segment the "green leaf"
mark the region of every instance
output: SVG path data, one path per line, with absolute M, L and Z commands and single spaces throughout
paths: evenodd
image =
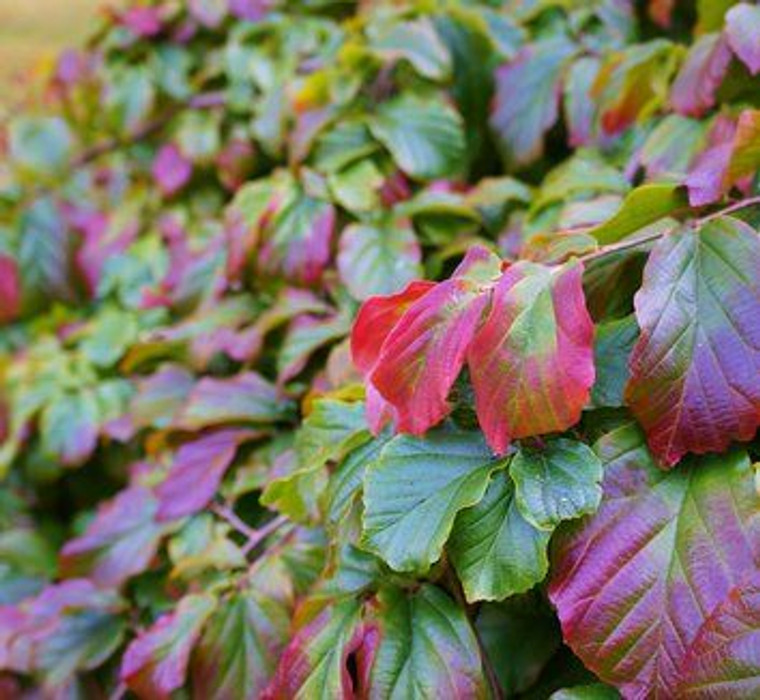
M 92 363 L 99 367 L 106 368 L 113 366 L 137 339 L 139 328 L 137 317 L 133 313 L 121 310 L 114 306 L 106 306 L 103 310 L 94 320 L 89 329 L 89 333 L 79 347 Z
M 389 26 L 384 26 L 375 31 L 377 25 L 371 25 L 368 29 L 370 36 L 370 47 L 381 57 L 388 60 L 406 59 L 420 75 L 433 80 L 446 80 L 451 72 L 451 57 L 446 47 L 436 33 L 431 21 L 426 17 L 421 17 L 415 20 L 404 20 Z
M 425 98 L 406 93 L 401 96 L 384 103 L 377 108 L 376 115 L 369 120 L 369 127 L 373 134 L 391 153 L 398 166 L 407 174 L 415 179 L 430 180 L 441 178 L 456 178 L 462 174 L 467 157 L 462 119 L 458 113 L 443 101 L 432 98 Z
M 458 511 L 479 502 L 486 489 L 491 472 L 503 464 L 493 460 L 480 434 L 444 428 L 432 431 L 424 438 L 400 436 L 391 441 L 382 451 L 379 458 L 367 468 L 364 489 L 364 526 L 362 545 L 385 560 L 395 570 L 425 573 L 440 557 Z
M 573 519 L 595 512 L 601 500 L 602 493 L 600 485 L 603 472 L 602 463 L 590 447 L 579 441 L 562 438 L 547 439 L 543 447 L 532 449 L 523 444 L 510 463 L 510 474 L 515 485 L 515 499 L 522 516 L 535 527 L 551 531 L 563 520 Z
M 539 594 L 530 593 L 520 596 L 515 596 L 500 604 L 488 603 L 481 604 L 476 622 L 476 628 L 505 695 L 512 697 L 529 689 L 536 681 L 547 663 L 561 645 L 561 633 L 555 616 L 549 605 L 544 602 Z
M 67 123 L 59 117 L 30 117 L 24 116 L 13 120 L 8 126 L 8 133 L 10 156 L 16 165 L 36 176 L 49 176 L 52 172 L 59 171 L 66 165 L 72 150 L 72 137 Z
M 73 393 L 63 393 L 45 406 L 40 417 L 40 429 L 43 453 L 50 458 L 58 460 L 65 466 L 72 467 L 79 466 L 91 456 L 97 444 L 99 413 L 96 397 L 92 390 L 86 389 Z
M 461 698 L 476 699 L 489 697 L 488 685 L 482 665 L 477 640 L 464 611 L 439 589 L 431 585 L 424 585 L 414 592 L 387 588 L 379 592 L 373 612 L 379 631 L 379 642 L 368 678 L 367 697 L 416 699 L 433 698 Z
M 353 224 L 346 227 L 341 235 L 340 250 L 337 261 L 341 278 L 353 297 L 361 301 L 376 295 L 388 295 L 399 291 L 413 280 L 422 277 L 421 253 L 413 227 L 407 220 L 386 220 L 376 224 Z
M 351 164 L 339 172 L 332 174 L 328 177 L 328 183 L 332 194 L 336 202 L 346 209 L 352 212 L 368 212 L 381 208 L 381 203 L 379 191 L 385 180 L 384 176 L 372 160 L 367 159 Z
M 665 183 L 653 183 L 639 186 L 626 195 L 619 209 L 610 219 L 590 229 L 587 233 L 592 236 L 602 245 L 615 242 L 661 219 L 687 207 L 688 201 L 685 188 L 677 184 Z
M 596 378 L 591 395 L 591 402 L 594 407 L 621 407 L 625 405 L 624 392 L 629 375 L 628 361 L 639 334 L 635 316 L 631 314 L 623 318 L 601 323 L 596 326 L 594 352 L 594 360 L 596 368 Z
M 279 601 L 263 592 L 249 588 L 221 601 L 207 623 L 198 644 L 193 651 L 191 672 L 194 692 L 200 697 L 223 699 L 248 698 L 259 697 L 275 670 L 279 656 L 287 641 L 290 629 L 290 610 Z
M 546 576 L 548 569 L 547 546 L 551 533 L 534 527 L 524 518 L 517 505 L 513 485 L 505 473 L 497 472 L 493 476 L 483 499 L 476 505 L 461 512 L 456 520 L 447 551 L 462 583 L 466 598 L 470 602 L 481 600 L 498 600 L 529 590 Z

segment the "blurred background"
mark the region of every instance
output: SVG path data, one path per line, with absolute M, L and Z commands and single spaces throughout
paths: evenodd
M 98 24 L 99 9 L 107 3 L 103 0 L 0 0 L 0 107 L 7 106 L 15 102 L 23 92 L 24 86 L 45 63 L 53 59 L 62 48 L 79 45 Z

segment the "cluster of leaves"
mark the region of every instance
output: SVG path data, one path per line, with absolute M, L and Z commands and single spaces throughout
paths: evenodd
M 760 250 L 757 184 L 760 149 L 760 6 L 731 0 L 506 0 L 386 1 L 307 0 L 150 0 L 111 10 L 88 48 L 61 56 L 38 98 L 4 126 L 0 171 L 0 695 L 66 697 L 329 698 L 632 697 L 752 698 L 760 694 L 760 500 L 752 466 L 760 448 Z

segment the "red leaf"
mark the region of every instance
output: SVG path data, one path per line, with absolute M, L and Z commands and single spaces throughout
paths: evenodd
M 630 360 L 632 374 L 626 390 L 626 397 L 632 411 L 646 431 L 650 448 L 664 465 L 672 466 L 687 452 L 700 453 L 725 450 L 733 440 L 750 440 L 760 423 L 760 287 L 757 276 L 760 265 L 760 243 L 754 230 L 736 219 L 721 218 L 707 223 L 697 230 L 686 225 L 657 243 L 647 263 L 642 286 L 635 299 L 636 315 L 642 332 Z
M 484 278 L 495 276 L 500 269 L 498 259 L 485 249 L 476 247 L 471 249 L 453 276 L 426 293 L 408 309 L 386 337 L 377 363 L 371 373 L 369 380 L 386 401 L 392 405 L 397 414 L 397 429 L 402 432 L 420 435 L 444 418 L 449 410 L 447 396 L 463 365 L 467 350 L 487 305 L 489 296 L 481 287 Z
M 413 281 L 401 292 L 387 296 L 378 296 L 368 299 L 362 306 L 355 320 L 351 335 L 351 351 L 354 364 L 361 373 L 366 376 L 372 371 L 378 359 L 383 342 L 398 321 L 412 304 L 434 287 L 437 283 L 426 281 Z
M 583 266 L 575 261 L 554 269 L 526 262 L 518 262 L 505 272 L 495 289 L 490 314 L 472 342 L 467 359 L 475 394 L 478 419 L 492 449 L 500 455 L 505 452 L 512 439 L 565 430 L 579 420 L 582 409 L 588 401 L 595 374 L 593 360 L 593 324 L 586 308 L 582 286 Z
M 0 254 L 0 325 L 14 320 L 20 312 L 21 304 L 21 291 L 18 267 L 14 259 L 6 255 Z

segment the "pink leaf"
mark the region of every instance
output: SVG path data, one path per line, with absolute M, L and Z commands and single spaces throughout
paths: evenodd
M 731 54 L 724 37 L 719 33 L 703 35 L 692 45 L 671 89 L 670 102 L 676 112 L 689 116 L 701 116 L 715 104 L 716 93 L 724 78 L 731 60 Z
M 725 17 L 725 32 L 729 45 L 734 52 L 749 69 L 753 76 L 760 71 L 760 7 L 742 2 L 729 9 Z
M 184 157 L 176 145 L 172 144 L 167 144 L 160 149 L 152 166 L 152 174 L 162 193 L 166 197 L 171 197 L 186 185 L 192 174 L 192 163 Z

